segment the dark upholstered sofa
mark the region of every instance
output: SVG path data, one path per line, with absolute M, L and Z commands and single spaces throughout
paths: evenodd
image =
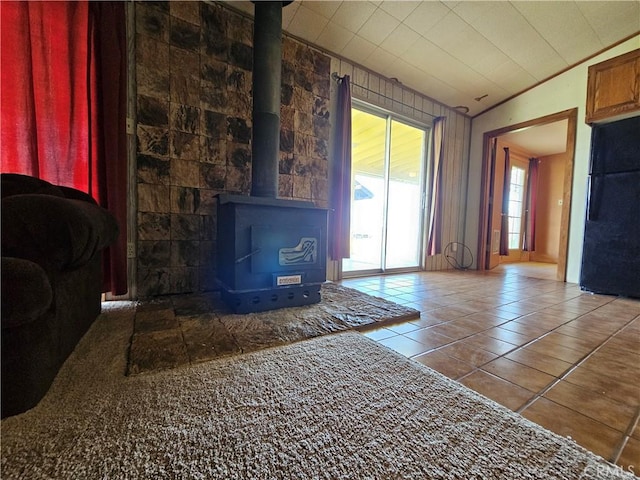
M 118 232 L 117 222 L 109 212 L 101 207 L 88 195 L 78 190 L 57 186 L 36 178 L 14 174 L 1 174 L 1 246 L 2 308 L 1 329 L 2 355 L 1 374 L 1 403 L 2 417 L 18 414 L 35 406 L 46 393 L 63 363 L 100 312 L 102 288 L 102 250 L 116 239 Z

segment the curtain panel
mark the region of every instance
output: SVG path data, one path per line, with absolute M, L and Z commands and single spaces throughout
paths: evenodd
M 529 161 L 527 187 L 526 208 L 525 231 L 523 249 L 525 251 L 535 251 L 536 212 L 537 196 L 538 174 L 538 158 L 531 158 Z
M 497 144 L 498 140 L 497 137 L 492 139 L 490 153 L 490 171 L 491 173 L 489 181 L 489 197 L 491 200 L 489 204 L 490 206 L 489 217 L 490 221 L 489 223 L 490 227 L 487 233 L 487 240 L 491 254 L 499 251 L 499 239 L 494 238 L 493 231 L 496 227 L 493 222 L 493 215 L 494 211 L 493 200 L 496 194 L 496 170 L 498 149 Z M 497 245 L 495 244 L 497 239 Z
M 34 2 L 2 2 L 0 19 L 1 121 L 2 146 L 0 159 L 3 172 L 21 173 L 87 192 L 116 217 L 120 227 L 118 242 L 105 252 L 104 290 L 119 294 L 127 293 L 126 268 L 126 220 L 127 166 L 125 121 L 126 117 L 126 43 L 124 3 L 75 1 Z
M 336 111 L 334 144 L 335 157 L 331 163 L 331 178 L 329 206 L 329 229 L 328 248 L 331 259 L 338 260 L 350 257 L 350 222 L 351 200 L 351 170 L 352 166 L 351 147 L 352 132 L 351 119 L 351 111 L 352 105 L 350 87 L 350 76 L 337 77 L 338 84 L 337 107 Z
M 430 201 L 429 226 L 428 235 L 427 255 L 432 256 L 442 253 L 441 243 L 442 245 L 442 176 L 441 172 L 444 159 L 444 132 L 446 121 L 446 117 L 438 117 L 434 121 L 433 126 L 431 166 L 433 171 L 431 178 Z
M 509 148 L 504 146 L 504 176 L 502 194 L 503 192 L 501 214 L 501 225 L 500 242 L 499 255 L 508 255 L 509 253 L 508 237 L 509 233 L 509 201 L 511 169 Z

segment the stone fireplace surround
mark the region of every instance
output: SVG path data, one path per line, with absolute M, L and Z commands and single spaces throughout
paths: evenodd
M 136 26 L 137 178 L 137 289 L 140 299 L 160 295 L 210 291 L 216 289 L 216 194 L 225 193 L 248 195 L 251 187 L 251 117 L 252 21 L 222 5 L 202 2 L 172 2 L 135 3 Z M 329 136 L 330 57 L 283 34 L 283 55 L 279 175 L 279 197 L 312 201 L 318 206 L 326 209 Z

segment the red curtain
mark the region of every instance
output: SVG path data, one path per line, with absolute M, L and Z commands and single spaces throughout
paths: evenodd
M 429 227 L 427 254 L 431 256 L 441 253 L 442 227 L 442 176 L 441 172 L 444 159 L 444 130 L 446 121 L 446 117 L 438 117 L 434 120 L 433 127 L 433 140 L 432 149 L 433 155 L 431 161 L 432 169 L 430 206 Z
M 504 163 L 503 193 L 501 215 L 501 225 L 500 244 L 499 255 L 508 255 L 509 253 L 508 239 L 509 229 L 509 201 L 511 169 L 509 147 L 504 147 L 505 156 Z
M 329 255 L 334 260 L 350 257 L 350 220 L 351 198 L 351 131 L 351 108 L 350 77 L 346 75 L 338 79 L 338 90 L 335 135 L 334 139 L 336 156 L 332 164 L 329 208 Z
M 105 252 L 105 290 L 118 294 L 126 294 L 126 199 L 127 169 L 125 120 L 126 116 L 126 45 L 124 3 L 75 1 L 57 2 L 3 2 L 0 7 L 1 31 L 1 115 L 0 119 L 2 136 L 1 161 L 2 171 L 26 174 L 57 184 L 79 189 L 92 195 L 100 205 L 111 211 L 118 220 L 121 232 L 117 244 Z
M 536 212 L 537 196 L 538 174 L 538 158 L 530 158 L 529 162 L 527 188 L 526 211 L 527 216 L 525 226 L 524 244 L 523 249 L 525 251 L 535 251 L 535 228 Z

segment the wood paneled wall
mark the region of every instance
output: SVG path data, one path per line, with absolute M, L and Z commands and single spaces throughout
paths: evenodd
M 400 83 L 359 67 L 346 60 L 332 57 L 331 70 L 341 76 L 350 75 L 352 97 L 431 127 L 435 117 L 446 117 L 444 160 L 442 167 L 443 191 L 443 220 L 442 251 L 449 242 L 463 242 L 466 211 L 469 151 L 471 127 L 471 119 L 458 111 L 441 104 L 434 100 L 405 87 Z M 441 253 L 433 256 L 425 256 L 424 267 L 427 271 L 453 269 Z

